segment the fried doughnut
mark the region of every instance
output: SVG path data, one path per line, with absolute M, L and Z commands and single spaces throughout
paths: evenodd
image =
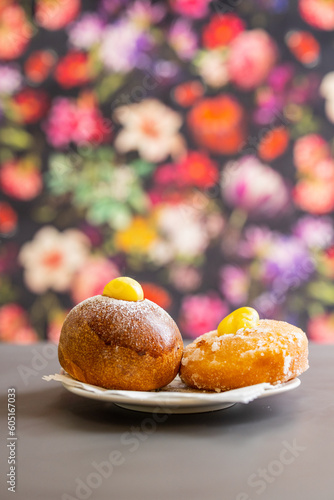
M 185 348 L 181 362 L 180 375 L 182 381 L 191 387 L 206 390 L 210 390 L 219 392 L 266 382 L 273 384 L 283 383 L 298 376 L 308 368 L 308 342 L 305 333 L 300 329 L 286 322 L 270 320 L 260 320 L 257 325 L 251 328 L 241 328 L 236 333 L 219 335 L 216 329 L 199 337 Z
M 171 382 L 178 372 L 183 350 L 183 341 L 177 325 L 164 309 L 147 299 L 135 301 L 121 300 L 106 296 L 98 295 L 83 301 L 72 309 L 65 320 L 60 337 L 58 353 L 60 364 L 68 374 L 79 381 L 111 389 L 116 389 L 146 391 L 160 388 Z

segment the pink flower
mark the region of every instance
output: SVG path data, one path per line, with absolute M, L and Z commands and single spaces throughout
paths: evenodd
M 78 144 L 85 144 L 89 143 L 98 144 L 102 143 L 108 140 L 110 136 L 110 128 L 105 122 L 97 106 L 93 95 L 85 93 L 81 95 L 78 100 L 61 97 L 55 99 L 49 114 L 48 120 L 45 125 L 45 129 L 48 140 L 54 147 L 61 148 L 67 146 L 71 142 Z
M 200 285 L 202 280 L 201 275 L 199 270 L 194 267 L 180 264 L 175 264 L 171 268 L 169 277 L 171 282 L 178 291 L 183 292 L 189 292 L 197 289 Z
M 250 282 L 249 276 L 247 274 L 244 270 L 238 267 L 230 265 L 226 265 L 221 269 L 220 274 L 221 281 L 220 285 L 220 289 L 223 294 L 230 303 L 238 306 L 246 303 L 248 297 L 248 293 Z
M 223 173 L 221 185 L 224 199 L 228 205 L 240 208 L 246 211 L 250 215 L 266 217 L 266 218 L 276 216 L 287 210 L 289 206 L 289 191 L 281 175 L 268 166 L 261 163 L 257 158 L 250 156 L 246 156 L 235 162 L 228 162 Z
M 189 60 L 192 59 L 197 49 L 197 39 L 196 34 L 192 31 L 190 23 L 185 19 L 180 18 L 176 20 L 171 27 L 168 34 L 168 39 L 171 46 L 175 51 L 181 59 Z
M 60 292 L 68 290 L 75 274 L 81 267 L 86 260 L 90 245 L 88 240 L 84 234 L 75 229 L 68 229 L 61 233 L 55 228 L 51 226 L 45 226 L 35 234 L 33 240 L 25 243 L 22 247 L 19 254 L 19 261 L 24 268 L 24 279 L 29 289 L 38 294 L 41 294 L 50 288 Z
M 190 337 L 195 338 L 205 333 L 216 329 L 220 321 L 226 316 L 228 312 L 226 304 L 221 300 L 219 296 L 213 292 L 208 294 L 190 295 L 185 297 L 182 302 L 181 309 L 180 323 L 183 333 Z
M 257 30 L 245 31 L 239 34 L 230 44 L 230 51 L 227 63 L 230 79 L 243 90 L 247 90 L 252 89 L 263 83 L 275 63 L 277 55 L 277 50 L 273 41 L 265 31 L 258 29 Z
M 308 134 L 296 140 L 294 147 L 293 155 L 295 164 L 298 171 L 305 173 L 311 173 L 320 161 L 328 159 L 330 156 L 330 149 L 327 141 L 317 134 Z
M 0 186 L 4 193 L 14 198 L 21 200 L 30 200 L 36 197 L 41 191 L 43 186 L 41 173 L 38 165 L 34 158 L 28 157 L 16 160 L 10 160 L 1 165 L 0 170 Z
M 308 334 L 310 339 L 316 342 L 326 344 L 334 344 L 334 313 L 330 314 L 324 314 L 317 316 L 309 320 L 308 327 Z
M 299 9 L 301 17 L 308 23 L 316 28 L 329 31 L 334 29 L 334 5 L 333 1 L 329 0 L 299 0 Z
M 174 11 L 182 15 L 193 18 L 201 18 L 205 16 L 208 11 L 208 6 L 211 0 L 169 0 L 171 6 Z
M 104 286 L 110 281 L 120 275 L 120 271 L 114 263 L 102 257 L 96 256 L 91 256 L 85 261 L 75 275 L 72 281 L 71 289 L 73 302 L 76 304 L 90 297 L 100 294 L 102 294 Z
M 38 336 L 34 329 L 30 326 L 27 315 L 23 308 L 19 305 L 14 303 L 10 303 L 0 307 L 0 340 L 3 342 L 9 342 L 23 344 L 28 344 L 38 341 Z

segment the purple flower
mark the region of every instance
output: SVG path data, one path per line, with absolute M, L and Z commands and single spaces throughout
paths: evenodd
M 192 59 L 198 47 L 197 36 L 191 28 L 191 24 L 188 20 L 180 18 L 181 19 L 177 19 L 171 27 L 168 34 L 168 40 L 171 46 L 175 51 L 181 59 L 188 60 Z
M 322 217 L 304 216 L 298 220 L 293 229 L 293 234 L 299 238 L 307 247 L 315 249 L 326 249 L 333 243 L 334 237 L 334 228 L 333 221 L 328 217 Z
M 96 43 L 100 42 L 103 32 L 104 24 L 100 17 L 96 14 L 92 13 L 86 13 L 77 21 L 70 26 L 68 30 L 69 34 L 69 39 L 72 45 L 78 48 L 85 49 L 89 49 Z

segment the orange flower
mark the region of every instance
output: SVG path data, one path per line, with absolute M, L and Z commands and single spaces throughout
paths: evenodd
M 146 282 L 148 283 L 141 283 L 142 289 L 143 287 L 144 295 L 145 299 L 152 300 L 150 301 L 154 302 L 164 309 L 168 310 L 171 304 L 171 298 L 169 293 L 163 288 L 153 283 Z
M 35 17 L 38 24 L 48 30 L 59 30 L 75 19 L 80 10 L 81 4 L 81 0 L 38 0 L 35 4 Z
M 115 244 L 117 249 L 126 253 L 145 253 L 152 245 L 156 238 L 156 233 L 153 227 L 149 221 L 142 217 L 138 216 L 139 217 L 134 217 L 130 225 L 126 229 L 118 231 L 115 236 Z
M 330 182 L 319 178 L 317 179 L 309 179 L 301 180 L 294 189 L 293 196 L 295 202 L 301 209 L 313 214 L 321 215 L 329 213 L 334 210 L 334 179 Z
M 40 90 L 36 90 L 29 88 L 25 88 L 14 97 L 13 102 L 14 111 L 18 118 L 20 122 L 27 124 L 36 122 L 40 120 L 46 113 L 49 107 L 49 97 L 45 91 Z
M 302 63 L 306 65 L 314 66 L 318 62 L 320 53 L 320 46 L 318 42 L 311 33 L 304 31 L 293 31 L 288 33 L 286 37 L 286 42 L 289 48 L 296 58 Z
M 287 148 L 289 141 L 289 134 L 285 127 L 281 126 L 270 130 L 264 136 L 260 142 L 258 149 L 258 153 L 261 159 L 265 161 L 271 161 L 283 154 Z
M 188 81 L 190 82 L 185 82 L 175 87 L 173 95 L 175 100 L 180 106 L 184 107 L 188 107 L 192 105 L 203 95 L 204 91 L 203 85 L 198 81 Z
M 31 54 L 26 61 L 24 67 L 27 78 L 31 81 L 35 83 L 40 83 L 45 80 L 48 76 L 56 60 L 56 56 L 50 51 L 46 50 L 42 50 L 40 51 L 36 51 Z
M 234 154 L 240 150 L 245 140 L 244 113 L 242 108 L 238 101 L 233 97 L 227 94 L 223 94 L 217 97 L 202 99 L 196 104 L 188 114 L 188 124 L 193 134 L 196 141 L 201 145 L 217 153 L 224 154 Z
M 32 30 L 31 26 L 28 22 L 23 8 L 18 5 L 5 2 L 0 4 L 0 59 L 10 60 L 19 57 L 21 55 L 28 44 L 32 35 Z

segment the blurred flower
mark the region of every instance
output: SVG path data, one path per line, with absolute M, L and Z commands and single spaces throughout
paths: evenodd
M 327 180 L 319 178 L 312 178 L 310 179 L 306 178 L 299 181 L 293 191 L 293 198 L 296 205 L 303 210 L 313 214 L 320 215 L 326 214 L 332 212 L 334 209 L 334 177 L 329 183 Z
M 190 60 L 192 59 L 198 47 L 197 36 L 191 28 L 191 24 L 185 19 L 180 18 L 175 21 L 172 25 L 168 33 L 168 41 L 170 45 L 181 59 Z
M 171 282 L 178 291 L 183 292 L 190 292 L 198 289 L 202 281 L 201 273 L 198 269 L 194 267 L 181 264 L 175 264 L 171 266 L 169 277 Z
M 0 65 L 0 95 L 3 94 L 12 95 L 18 90 L 19 90 L 22 84 L 22 77 L 19 70 L 15 65 L 11 64 L 4 65 Z
M 55 79 L 61 86 L 65 88 L 69 88 L 80 85 L 83 85 L 90 81 L 92 77 L 92 70 L 88 55 L 82 52 L 69 52 L 60 60 L 56 68 L 55 73 Z
M 59 339 L 62 327 L 63 324 L 69 311 L 67 311 L 59 309 L 54 309 L 56 310 L 52 310 L 51 317 L 48 322 L 47 331 L 47 339 L 51 342 L 57 344 L 59 343 Z
M 24 9 L 15 3 L 7 2 L 2 3 L 0 6 L 0 59 L 8 60 L 18 58 L 22 54 L 29 42 L 32 36 L 32 28 L 26 17 Z
M 289 48 L 296 58 L 304 65 L 313 67 L 319 62 L 320 52 L 320 46 L 318 42 L 310 32 L 304 31 L 299 31 L 295 30 L 290 32 L 286 35 L 286 42 Z
M 186 296 L 182 301 L 179 322 L 182 332 L 190 337 L 195 338 L 203 334 L 216 329 L 221 320 L 227 315 L 228 311 L 226 304 L 223 302 L 217 294 L 208 292 L 210 293 L 204 294 L 192 295 Z
M 324 344 L 334 344 L 334 313 L 328 313 L 320 315 L 314 317 L 309 320 L 307 331 L 309 338 L 313 341 Z
M 317 249 L 325 249 L 333 243 L 334 237 L 334 228 L 333 221 L 328 217 L 322 217 L 304 216 L 299 219 L 293 228 L 293 234 L 303 241 L 303 242 L 307 247 Z
M 195 59 L 194 63 L 197 68 L 199 74 L 207 84 L 215 88 L 221 87 L 228 83 L 229 79 L 229 76 L 227 64 L 227 52 L 219 50 L 201 51 Z
M 117 22 L 107 27 L 104 32 L 102 43 L 100 49 L 100 56 L 106 67 L 114 72 L 126 73 L 132 70 L 140 61 L 142 54 L 151 47 L 151 40 L 148 32 L 141 29 L 132 22 L 122 19 Z
M 211 17 L 209 23 L 205 25 L 203 32 L 203 46 L 208 49 L 214 49 L 218 47 L 225 47 L 241 33 L 245 28 L 245 24 L 236 14 L 230 13 L 223 14 L 222 12 Z
M 24 65 L 25 73 L 28 79 L 33 83 L 38 84 L 44 81 L 49 75 L 56 61 L 56 57 L 55 53 L 49 50 L 38 50 L 40 51 L 35 51 L 29 55 Z
M 73 302 L 76 304 L 90 297 L 97 295 L 102 294 L 105 284 L 120 275 L 120 272 L 116 265 L 111 261 L 101 256 L 90 256 L 85 260 L 83 261 L 81 266 L 74 275 L 71 284 L 71 294 Z
M 38 161 L 35 157 L 23 157 L 23 158 L 7 161 L 0 166 L 0 186 L 4 193 L 14 198 L 21 200 L 30 200 L 36 197 L 41 191 L 43 186 L 42 179 Z
M 121 153 L 125 153 L 132 150 L 137 149 L 140 156 L 148 161 L 157 162 L 164 160 L 169 154 L 176 155 L 183 151 L 183 141 L 181 136 L 178 132 L 183 120 L 180 115 L 166 106 L 156 99 L 146 99 L 139 103 L 131 104 L 127 106 L 120 106 L 114 111 L 114 116 L 118 122 L 122 124 L 124 128 L 119 133 L 115 141 L 115 147 Z
M 0 307 L 0 340 L 3 342 L 22 344 L 28 344 L 36 342 L 38 338 L 37 334 L 34 329 L 30 326 L 27 314 L 21 306 L 15 303 L 10 303 Z
M 17 214 L 10 205 L 6 202 L 0 202 L 0 236 L 8 236 L 13 234 L 17 226 L 18 219 Z
M 142 30 L 144 31 L 148 29 L 152 24 L 154 25 L 158 23 L 162 20 L 166 13 L 166 8 L 162 2 L 158 2 L 154 3 L 149 0 L 136 0 L 131 4 L 130 4 L 126 12 L 126 15 L 128 19 Z
M 330 155 L 330 151 L 328 143 L 319 135 L 315 134 L 308 134 L 296 140 L 294 144 L 293 157 L 296 168 L 303 173 L 313 173 L 319 163 L 323 160 L 328 159 Z
M 286 150 L 289 144 L 289 138 L 290 138 L 288 130 L 282 126 L 278 126 L 280 127 L 273 128 L 266 132 L 263 137 L 262 137 L 258 147 L 258 153 L 261 159 L 265 161 L 271 161 L 282 155 Z
M 159 265 L 172 261 L 177 257 L 185 259 L 189 261 L 202 255 L 211 240 L 207 230 L 205 217 L 197 208 L 190 203 L 184 203 L 159 205 L 155 210 L 154 215 L 158 232 L 161 236 L 160 240 L 156 240 L 150 251 L 150 255 L 153 261 Z
M 57 148 L 62 148 L 68 146 L 70 142 L 81 144 L 89 143 L 98 144 L 105 142 L 110 138 L 111 132 L 110 127 L 106 123 L 95 101 L 94 95 L 87 93 L 82 93 L 77 100 L 61 97 L 54 99 L 45 127 L 47 138 L 50 144 Z
M 262 258 L 266 255 L 270 253 L 271 248 L 273 239 L 273 234 L 268 227 L 264 227 L 252 226 L 248 226 L 245 230 L 244 235 L 244 239 L 241 240 L 238 245 L 238 254 L 243 257 L 248 259 L 257 258 Z
M 50 288 L 60 292 L 64 292 L 69 289 L 75 274 L 82 266 L 86 260 L 89 249 L 89 241 L 81 231 L 70 229 L 60 232 L 55 228 L 50 226 L 44 226 L 35 235 L 32 241 L 24 243 L 19 254 L 19 262 L 24 268 L 24 279 L 28 288 L 35 293 L 40 294 Z
M 252 156 L 245 156 L 239 160 L 227 163 L 223 172 L 221 186 L 224 199 L 228 205 L 240 208 L 244 210 L 250 215 L 265 217 L 274 217 L 286 211 L 290 204 L 290 197 L 288 189 L 282 177 L 275 171 Z
M 334 29 L 334 3 L 330 0 L 299 0 L 299 4 L 298 4 L 301 17 L 309 24 L 314 27 L 320 29 L 329 31 Z
M 202 84 L 198 81 L 189 81 L 178 85 L 174 88 L 173 93 L 174 100 L 182 107 L 188 107 L 192 105 L 202 96 L 204 92 L 204 88 Z
M 250 283 L 250 278 L 248 273 L 239 267 L 231 265 L 227 265 L 222 267 L 219 274 L 220 278 L 220 289 L 223 294 L 230 304 L 238 306 L 246 303 L 248 298 L 248 294 Z
M 117 250 L 123 252 L 131 254 L 134 253 L 142 254 L 147 252 L 152 246 L 157 237 L 155 229 L 151 221 L 139 216 L 135 216 L 132 220 L 131 224 L 123 230 L 117 231 L 115 235 L 115 243 Z
M 195 151 L 189 153 L 175 164 L 169 164 L 161 166 L 156 170 L 155 177 L 155 181 L 159 184 L 169 186 L 173 184 L 179 188 L 192 186 L 204 189 L 213 186 L 219 179 L 219 175 L 217 166 L 206 154 Z
M 29 88 L 25 88 L 15 95 L 13 99 L 12 103 L 17 119 L 22 123 L 27 124 L 34 123 L 38 121 L 45 116 L 49 108 L 49 98 L 48 94 L 44 91 L 40 89 L 37 90 Z
M 334 124 L 334 71 L 326 74 L 322 80 L 320 88 L 320 94 L 324 97 L 325 101 L 325 111 L 328 118 Z
M 257 30 L 245 31 L 239 34 L 230 44 L 230 50 L 227 63 L 230 80 L 234 82 L 237 86 L 244 90 L 253 89 L 262 83 L 267 77 L 270 71 L 276 62 L 277 52 L 276 46 L 271 38 L 265 31 L 259 29 Z
M 81 5 L 81 0 L 37 0 L 35 4 L 35 19 L 39 25 L 48 30 L 58 30 L 69 24 L 69 23 L 75 19 L 79 12 Z
M 70 43 L 76 48 L 89 50 L 93 46 L 101 41 L 103 34 L 104 24 L 101 18 L 95 13 L 91 12 L 83 14 L 80 18 L 70 25 L 68 29 Z
M 167 310 L 170 308 L 172 301 L 170 294 L 162 287 L 154 283 L 146 282 L 140 282 L 143 289 L 145 299 L 147 299 L 157 304 L 164 309 Z
M 195 18 L 195 19 L 204 17 L 208 12 L 208 6 L 211 0 L 169 0 L 169 4 L 174 11 L 180 14 L 188 17 Z
M 215 97 L 202 99 L 192 108 L 188 115 L 188 124 L 195 139 L 201 146 L 206 147 L 216 153 L 225 154 L 234 154 L 240 149 L 244 141 L 245 136 L 244 125 L 244 113 L 242 107 L 234 97 L 227 94 L 222 94 Z

